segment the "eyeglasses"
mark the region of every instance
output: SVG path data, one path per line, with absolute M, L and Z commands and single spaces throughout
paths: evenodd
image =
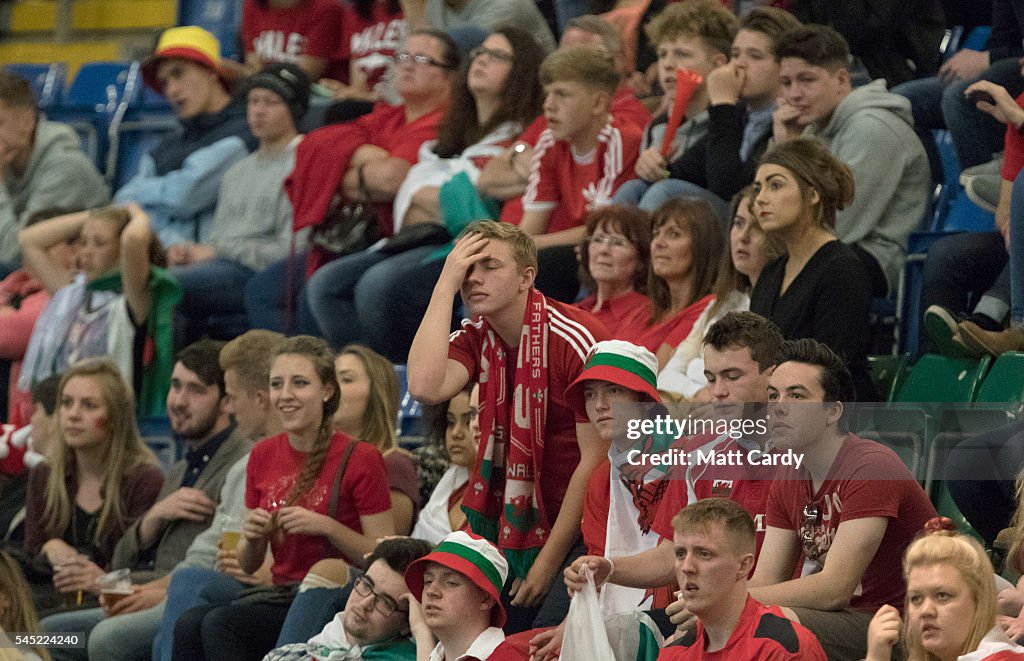
M 416 65 L 428 65 L 438 67 L 444 69 L 455 69 L 452 65 L 435 59 L 429 56 L 421 54 L 413 54 L 406 51 L 401 51 L 394 56 L 394 61 L 399 65 L 411 62 Z
M 815 540 L 815 534 L 820 523 L 821 519 L 821 510 L 819 505 L 815 503 L 808 503 L 802 510 L 803 520 L 799 533 L 804 553 L 807 558 L 816 562 L 821 558 L 821 552 Z
M 625 248 L 632 247 L 632 243 L 628 240 L 622 237 L 597 233 L 596 233 L 590 237 L 590 244 L 606 245 L 612 248 Z
M 512 54 L 498 50 L 486 48 L 481 46 L 472 49 L 469 53 L 470 60 L 474 60 L 483 55 L 486 55 L 492 59 L 501 62 L 510 63 L 514 60 L 514 56 Z
M 360 576 L 355 579 L 354 586 L 354 591 L 359 595 L 363 597 L 374 595 L 373 606 L 378 612 L 388 618 L 396 612 L 403 613 L 408 613 L 408 610 L 404 610 L 399 608 L 395 600 L 389 596 L 380 594 L 375 591 L 371 580 L 364 576 Z

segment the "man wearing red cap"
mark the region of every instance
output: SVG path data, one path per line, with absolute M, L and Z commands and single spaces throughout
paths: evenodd
M 222 175 L 228 168 L 248 154 L 257 145 L 246 122 L 246 105 L 242 99 L 233 101 L 228 88 L 228 76 L 221 63 L 219 42 L 213 35 L 199 27 L 185 26 L 168 29 L 162 34 L 154 53 L 143 65 L 143 76 L 147 85 L 165 96 L 180 124 L 180 131 L 166 138 L 141 159 L 137 174 L 116 192 L 115 201 L 119 203 L 136 202 L 148 213 L 154 230 L 165 247 L 187 242 L 203 243 L 207 238 Z

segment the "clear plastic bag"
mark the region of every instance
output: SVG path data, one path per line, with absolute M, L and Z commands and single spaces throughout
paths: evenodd
M 565 628 L 559 661 L 616 661 L 607 635 L 601 607 L 596 587 L 590 569 L 584 566 L 583 571 L 587 582 L 582 590 L 573 595 L 565 622 Z

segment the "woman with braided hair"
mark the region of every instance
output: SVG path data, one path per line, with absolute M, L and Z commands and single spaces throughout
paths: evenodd
M 299 582 L 314 563 L 326 557 L 342 557 L 353 565 L 374 548 L 377 538 L 394 534 L 387 475 L 381 453 L 373 446 L 332 430 L 332 420 L 341 400 L 332 350 L 322 339 L 301 335 L 282 341 L 270 368 L 270 404 L 282 422 L 283 433 L 258 442 L 252 450 L 246 472 L 246 505 L 249 510 L 237 549 L 239 565 L 250 574 L 261 566 L 269 546 L 274 559 L 271 571 L 275 587 Z M 227 605 L 201 607 L 206 612 L 197 618 L 194 609 L 180 618 L 175 633 L 173 659 L 258 659 L 273 648 L 290 604 L 286 591 L 271 598 L 241 599 Z M 185 620 L 189 621 L 190 632 L 181 631 Z

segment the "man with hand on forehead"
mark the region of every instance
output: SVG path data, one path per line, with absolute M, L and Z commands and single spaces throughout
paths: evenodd
M 546 611 L 517 613 L 519 621 L 505 630 L 512 632 L 561 621 L 568 607 L 565 593 L 560 588 L 548 594 L 562 567 L 584 549 L 578 540 L 587 480 L 609 448 L 586 418 L 573 410 L 565 398 L 565 389 L 578 377 L 594 343 L 608 335 L 602 324 L 585 312 L 545 297 L 533 285 L 537 267 L 537 249 L 530 235 L 511 224 L 480 220 L 466 227 L 446 261 L 408 356 L 409 391 L 419 402 L 440 404 L 460 392 L 472 376 L 480 385 L 480 448 L 463 503 L 472 531 L 494 541 L 509 562 L 512 581 L 505 589 L 513 606 L 536 608 L 549 595 Z M 460 329 L 449 336 L 452 301 L 458 293 L 475 320 L 464 320 Z

